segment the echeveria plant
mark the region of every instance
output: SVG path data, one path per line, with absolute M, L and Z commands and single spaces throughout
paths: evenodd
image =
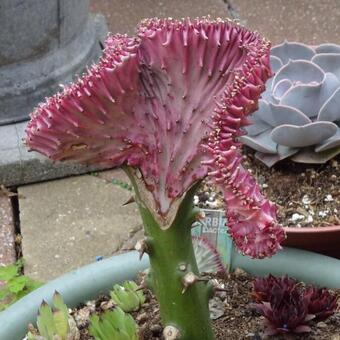
M 259 108 L 251 118 L 252 125 L 245 128 L 247 135 L 240 137 L 240 141 L 256 150 L 256 157 L 270 167 L 280 160 L 290 157 L 294 162 L 311 163 L 323 163 L 340 153 L 340 45 L 330 44 L 325 44 L 314 47 L 308 46 L 301 43 L 285 42 L 272 48 L 270 58 L 272 67 L 276 74 L 267 84 L 267 89 L 259 103 Z
M 144 223 L 146 238 L 137 248 L 149 254 L 151 265 L 151 285 L 159 301 L 165 339 L 214 339 L 209 320 L 208 300 L 211 289 L 207 283 L 200 279 L 192 244 L 190 227 L 197 217 L 198 211 L 193 209 L 193 195 L 201 180 L 207 176 L 223 190 L 230 232 L 238 248 L 247 255 L 259 258 L 270 256 L 279 249 L 285 234 L 275 221 L 276 207 L 263 197 L 256 183 L 241 164 L 240 144 L 235 140 L 241 133 L 241 128 L 248 123 L 248 115 L 254 111 L 266 80 L 271 74 L 269 63 L 269 43 L 257 34 L 231 22 L 219 19 L 215 21 L 206 18 L 191 20 L 187 18 L 182 20 L 164 19 L 147 19 L 140 23 L 135 38 L 117 34 L 109 36 L 100 62 L 90 68 L 82 78 L 42 104 L 34 111 L 28 124 L 26 142 L 29 147 L 46 155 L 53 160 L 73 160 L 81 162 L 123 167 L 129 176 L 135 191 L 136 200 Z

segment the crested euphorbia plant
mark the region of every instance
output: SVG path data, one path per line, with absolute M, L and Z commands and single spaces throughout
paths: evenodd
M 246 255 L 259 258 L 270 256 L 279 249 L 284 233 L 275 221 L 275 206 L 262 196 L 255 182 L 241 164 L 240 144 L 236 142 L 242 127 L 248 124 L 247 115 L 254 111 L 266 80 L 271 74 L 269 63 L 269 43 L 258 35 L 228 21 L 204 18 L 195 20 L 149 19 L 140 22 L 135 38 L 117 34 L 109 36 L 100 62 L 90 68 L 82 78 L 42 104 L 34 111 L 27 129 L 27 145 L 54 160 L 74 160 L 79 162 L 124 167 L 134 187 L 136 198 L 144 223 L 146 238 L 137 248 L 149 254 L 151 265 L 150 278 L 152 287 L 159 301 L 166 339 L 213 339 L 208 310 L 209 285 L 200 278 L 191 241 L 190 228 L 198 213 L 192 206 L 193 195 L 200 181 L 207 176 L 223 190 L 230 233 L 239 249 Z

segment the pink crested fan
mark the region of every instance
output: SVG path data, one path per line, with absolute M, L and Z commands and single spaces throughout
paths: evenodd
M 39 106 L 31 115 L 31 120 L 27 127 L 27 145 L 33 150 L 39 151 L 53 160 L 72 160 L 84 163 L 100 164 L 115 167 L 126 165 L 140 170 L 139 177 L 145 186 L 146 204 L 163 230 L 169 229 L 175 217 L 175 213 L 184 195 L 193 184 L 208 176 L 223 190 L 230 233 L 239 249 L 246 255 L 259 258 L 270 256 L 276 252 L 284 238 L 284 231 L 275 222 L 276 209 L 274 205 L 263 197 L 251 176 L 241 165 L 240 144 L 235 141 L 242 133 L 242 127 L 248 124 L 247 116 L 256 109 L 258 99 L 271 72 L 269 64 L 269 43 L 257 34 L 233 23 L 219 19 L 215 21 L 206 18 L 191 20 L 187 18 L 179 21 L 171 19 L 148 19 L 141 22 L 135 38 L 122 35 L 109 35 L 103 55 L 98 64 L 91 67 L 83 77 Z

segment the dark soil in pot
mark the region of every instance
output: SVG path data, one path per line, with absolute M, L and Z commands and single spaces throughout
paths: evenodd
M 271 168 L 266 167 L 263 163 L 256 159 L 253 151 L 245 146 L 243 164 L 253 174 L 260 186 L 265 196 L 278 205 L 278 221 L 286 230 L 287 238 L 282 245 L 320 253 L 340 259 L 340 155 L 326 163 L 320 165 L 295 163 L 289 160 L 281 161 Z M 224 209 L 222 193 L 208 183 L 203 183 L 194 201 L 200 208 L 215 209 Z
M 254 157 L 254 152 L 245 146 L 243 166 L 248 168 L 256 179 L 265 195 L 278 206 L 278 220 L 280 224 L 286 227 L 318 227 L 340 225 L 340 155 L 326 163 L 320 165 L 295 163 L 289 160 L 281 161 L 270 169 Z M 208 183 L 204 183 L 201 188 L 196 201 L 199 207 L 211 209 L 223 209 L 223 201 L 221 193 Z
M 244 272 L 240 270 L 234 274 L 222 279 L 218 279 L 220 284 L 223 284 L 227 292 L 219 292 L 214 301 L 214 315 L 223 314 L 212 322 L 216 336 L 216 340 L 244 340 L 279 339 L 287 339 L 283 337 L 278 335 L 270 337 L 264 336 L 262 326 L 263 318 L 257 314 L 253 306 L 253 302 L 250 295 L 251 289 L 251 277 Z M 162 340 L 161 336 L 163 329 L 161 325 L 159 313 L 159 307 L 157 302 L 149 291 L 145 290 L 147 298 L 146 302 L 139 311 L 132 314 L 139 325 L 140 331 L 140 340 Z M 294 335 L 288 339 L 309 340 L 338 340 L 340 332 L 340 312 L 338 312 L 322 322 L 311 321 L 310 325 L 312 329 L 311 333 L 300 335 Z M 114 307 L 108 297 L 104 296 L 95 301 L 90 302 L 86 305 L 74 311 L 74 316 L 82 334 L 81 339 L 85 340 L 92 339 L 88 334 L 88 314 L 95 311 L 99 313 Z M 340 294 L 340 290 L 336 293 Z
M 250 169 L 260 184 L 265 195 L 278 205 L 278 219 L 281 224 L 286 227 L 316 227 L 340 225 L 340 155 L 325 164 L 320 165 L 316 165 L 297 163 L 286 160 L 269 169 L 254 157 L 253 152 L 246 150 L 245 154 L 246 158 L 244 163 L 246 167 Z

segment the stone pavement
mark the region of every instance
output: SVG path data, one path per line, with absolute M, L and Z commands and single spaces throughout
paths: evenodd
M 35 152 L 28 152 L 22 141 L 24 137 L 24 132 L 27 122 L 25 122 L 16 124 L 0 126 L 0 184 L 8 186 L 17 186 L 23 184 L 38 182 L 67 176 L 77 174 L 87 173 L 99 168 L 94 166 L 89 167 L 77 164 L 67 163 L 53 163 L 45 157 Z
M 105 15 L 110 32 L 122 32 L 134 35 L 135 26 L 141 19 L 154 16 L 161 17 L 170 16 L 176 18 L 188 16 L 193 17 L 207 15 L 214 17 L 228 17 L 236 20 L 250 28 L 258 31 L 269 39 L 274 44 L 278 44 L 285 39 L 304 42 L 310 44 L 318 44 L 326 42 L 340 43 L 340 9 L 339 0 L 192 0 L 188 1 L 176 0 L 167 1 L 145 0 L 91 0 L 91 7 L 94 12 L 100 12 Z
M 97 0 L 91 0 L 91 7 L 94 12 L 99 12 L 105 15 L 109 31 L 115 33 L 117 32 L 130 34 L 134 34 L 136 26 L 142 19 L 153 17 L 167 17 L 180 18 L 188 16 L 194 18 L 194 17 L 211 15 L 213 17 L 230 17 L 226 3 L 222 0 L 169 0 L 171 1 L 164 0 L 160 1 L 156 0 Z
M 313 45 L 328 42 L 340 44 L 340 2 L 337 0 L 225 0 L 229 3 L 230 11 L 236 19 L 251 29 L 256 30 L 269 39 L 273 45 L 281 43 L 285 39 L 292 41 L 302 42 Z
M 111 183 L 104 178 L 91 175 L 84 175 L 65 179 L 18 187 L 22 241 L 22 248 L 25 260 L 25 273 L 31 277 L 40 280 L 47 281 L 78 267 L 95 261 L 97 256 L 108 256 L 125 247 L 127 240 L 131 244 L 131 239 L 141 228 L 141 223 L 135 203 L 122 206 L 131 196 L 131 192 Z M 128 180 L 120 170 L 113 171 L 112 177 L 124 180 Z M 111 177 L 107 173 L 106 178 Z

